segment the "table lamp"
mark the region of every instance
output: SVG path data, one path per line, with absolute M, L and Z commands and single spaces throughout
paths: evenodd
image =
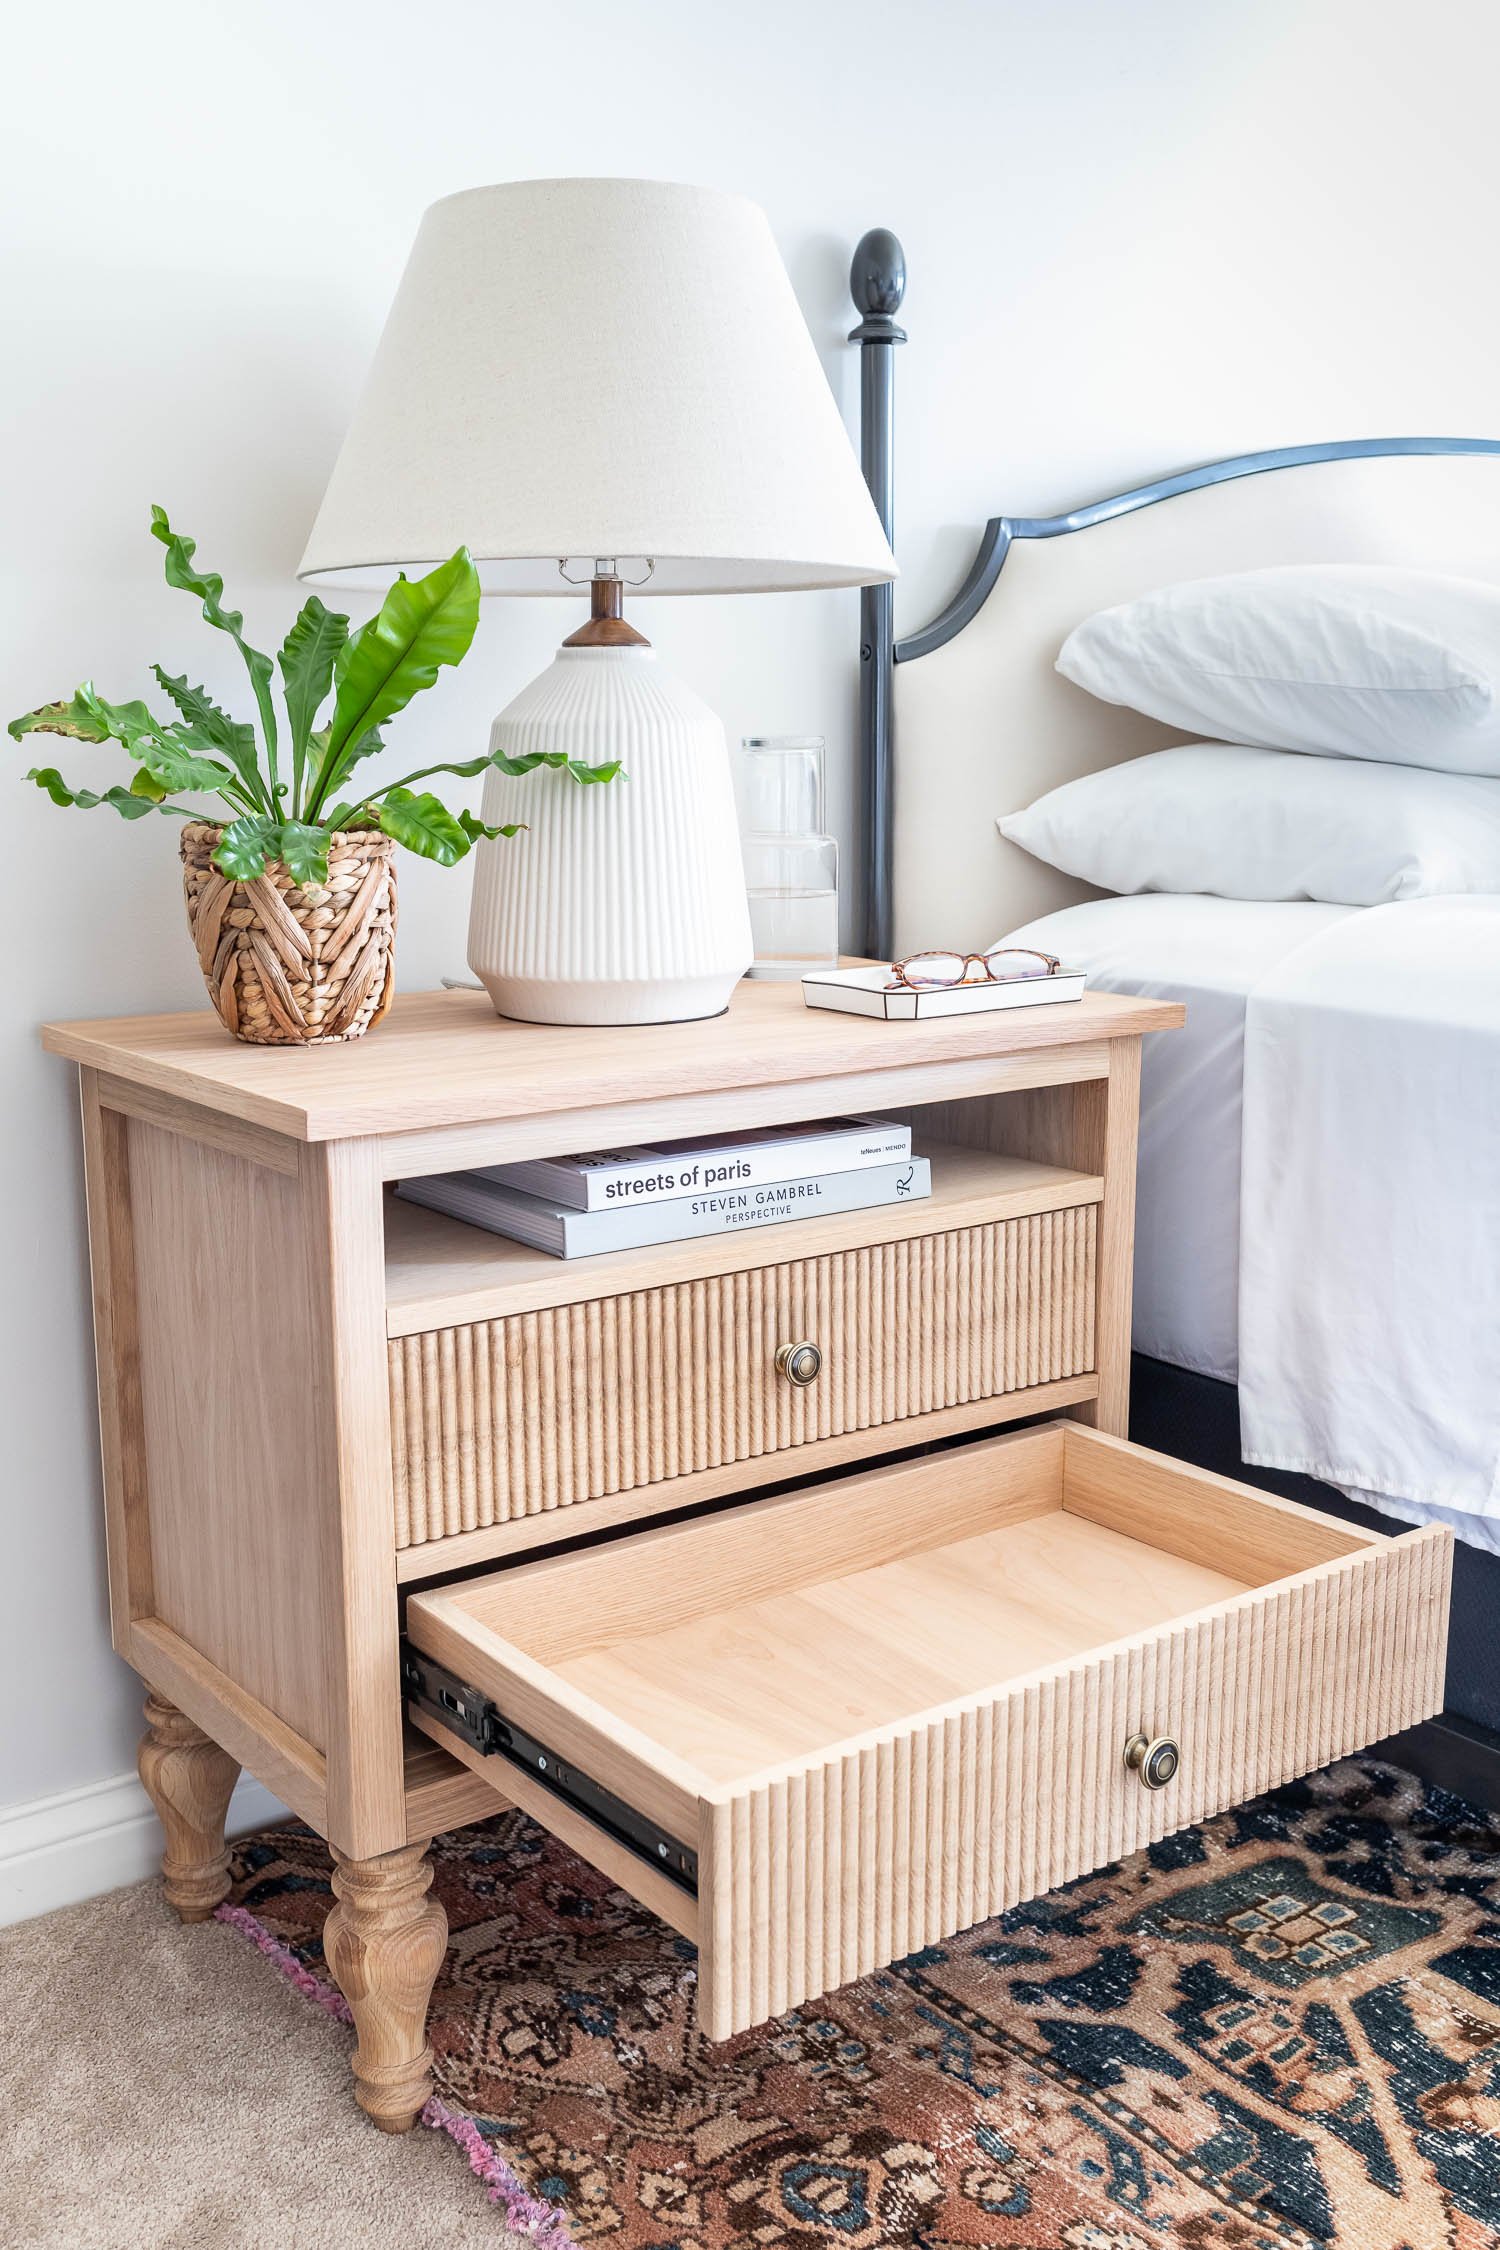
M 556 769 L 485 777 L 483 819 L 527 824 L 513 840 L 481 843 L 476 856 L 468 958 L 500 1014 L 551 1023 L 635 1025 L 718 1014 L 753 957 L 727 746 L 721 722 L 691 689 L 668 673 L 623 613 L 624 597 L 858 586 L 892 578 L 896 567 L 762 210 L 719 190 L 653 182 L 581 179 L 512 183 L 455 194 L 427 210 L 298 573 L 304 579 L 380 588 L 394 565 L 417 572 L 467 544 L 488 593 L 591 596 L 590 618 L 494 722 L 490 753 L 560 752 L 593 765 L 619 758 L 621 778 L 584 788 Z

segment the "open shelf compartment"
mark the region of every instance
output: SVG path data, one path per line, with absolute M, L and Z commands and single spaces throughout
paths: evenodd
M 640 1288 L 839 1252 L 875 1240 L 892 1241 L 1100 1201 L 1103 1180 L 1095 1174 L 977 1148 L 918 1139 L 916 1151 L 932 1161 L 932 1195 L 916 1202 L 710 1234 L 683 1242 L 564 1260 L 388 1194 L 384 1206 L 387 1333 L 395 1337 L 568 1303 L 626 1294 Z

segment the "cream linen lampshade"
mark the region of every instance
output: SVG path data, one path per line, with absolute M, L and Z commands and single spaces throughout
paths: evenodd
M 763 212 L 720 191 L 645 181 L 558 180 L 483 187 L 439 201 L 426 214 L 299 569 L 304 579 L 381 587 L 393 567 L 427 568 L 466 543 L 488 592 L 577 595 L 568 578 L 594 581 L 593 622 L 495 722 L 491 750 L 562 749 L 593 764 L 621 756 L 625 777 L 583 789 L 558 772 L 486 777 L 485 820 L 529 822 L 523 836 L 478 847 L 469 958 L 501 1013 L 566 1022 L 645 1022 L 717 1012 L 752 957 L 723 727 L 620 618 L 620 583 L 643 578 L 640 593 L 746 592 L 861 585 L 895 576 L 894 562 Z

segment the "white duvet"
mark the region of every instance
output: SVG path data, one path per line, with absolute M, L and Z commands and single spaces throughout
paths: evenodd
M 1500 1552 L 1500 897 L 1431 898 L 1364 910 L 1151 896 L 1073 907 L 1016 933 L 1087 967 L 1099 985 L 1184 996 L 1189 1028 L 1146 1042 L 1138 1212 L 1136 1347 L 1180 1365 L 1239 1380 L 1243 1452 L 1248 1462 L 1312 1474 L 1411 1521 L 1446 1520 L 1472 1542 Z
M 1239 1374 L 1244 1458 L 1262 1465 L 1306 1471 L 1417 1521 L 1440 1516 L 1480 1543 L 1500 1550 L 1500 897 L 1420 899 L 1354 913 L 1316 933 L 1267 971 L 1246 1005 L 1240 1217 Z

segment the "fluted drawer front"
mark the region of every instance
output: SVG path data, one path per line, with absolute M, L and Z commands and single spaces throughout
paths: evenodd
M 409 1546 L 1090 1371 L 1094 1364 L 1096 1205 L 1086 1205 L 393 1339 L 389 1351 L 398 1548 Z M 800 1389 L 775 1372 L 777 1345 L 804 1337 L 818 1343 L 824 1363 L 815 1381 Z
M 1434 1527 L 1247 1596 L 1202 1618 L 1103 1652 L 825 1761 L 815 1761 L 704 1807 L 700 2010 L 709 2037 L 726 2037 L 972 1925 L 1427 1717 L 1441 1705 L 1450 1539 Z M 1169 1730 L 1181 1746 L 1181 1771 L 1167 1788 L 1146 1790 L 1122 1762 L 1119 1746 L 1140 1726 Z

